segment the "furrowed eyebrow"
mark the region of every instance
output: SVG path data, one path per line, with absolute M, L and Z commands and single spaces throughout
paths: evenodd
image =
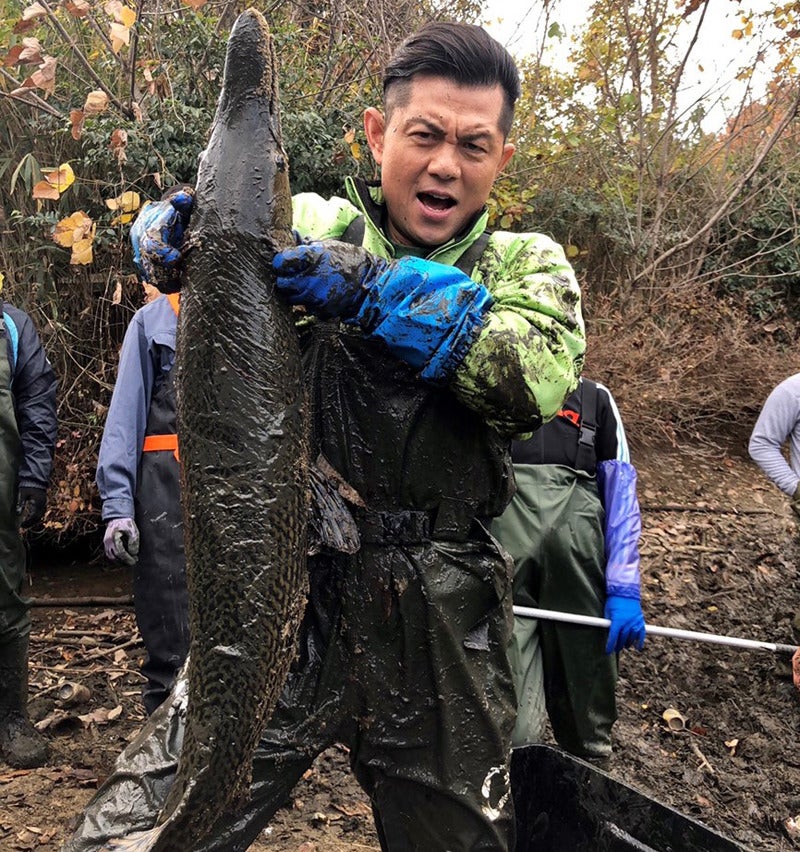
M 409 118 L 405 123 L 405 129 L 409 129 L 415 126 L 422 126 L 431 133 L 444 136 L 445 132 L 441 126 L 420 116 Z M 473 132 L 468 132 L 458 136 L 458 141 L 471 143 L 482 142 L 488 143 L 492 140 L 493 136 L 490 130 L 480 130 Z

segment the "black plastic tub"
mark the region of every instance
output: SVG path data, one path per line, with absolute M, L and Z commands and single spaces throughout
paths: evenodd
M 516 814 L 517 832 L 516 852 L 622 852 L 629 849 L 638 852 L 746 852 L 746 848 L 674 809 L 657 802 L 588 763 L 547 745 L 531 745 L 514 750 L 512 755 L 511 782 Z

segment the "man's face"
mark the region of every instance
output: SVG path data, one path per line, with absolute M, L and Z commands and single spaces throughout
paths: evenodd
M 514 145 L 505 142 L 499 123 L 503 100 L 502 86 L 463 86 L 442 77 L 420 76 L 412 79 L 408 104 L 393 106 L 387 123 L 382 113 L 372 107 L 365 112 L 364 121 L 367 138 L 375 160 L 381 167 L 381 180 L 388 212 L 390 238 L 398 244 L 425 247 L 439 246 L 460 232 L 485 203 L 495 179 L 514 152 Z

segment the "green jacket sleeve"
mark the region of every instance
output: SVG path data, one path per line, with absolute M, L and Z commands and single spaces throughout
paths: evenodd
M 480 333 L 457 369 L 451 384 L 452 391 L 469 407 L 483 414 L 489 424 L 505 435 L 521 435 L 532 431 L 555 415 L 564 400 L 576 386 L 583 366 L 585 337 L 579 285 L 561 247 L 544 235 L 495 232 L 471 276 L 490 291 L 494 300 Z

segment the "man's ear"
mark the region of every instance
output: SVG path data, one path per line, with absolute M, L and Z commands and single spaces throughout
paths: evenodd
M 376 164 L 381 165 L 383 152 L 385 128 L 385 118 L 382 112 L 376 108 L 370 107 L 365 110 L 363 119 L 365 132 L 368 144 Z
M 499 175 L 505 167 L 515 152 L 515 145 L 509 142 L 505 143 L 496 175 Z

